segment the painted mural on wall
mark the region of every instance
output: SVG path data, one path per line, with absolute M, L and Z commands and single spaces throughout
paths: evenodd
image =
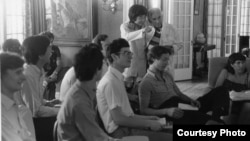
M 91 36 L 91 30 L 90 32 L 91 26 L 91 7 L 90 0 L 51 0 L 51 18 L 46 17 L 47 23 L 47 28 L 51 30 L 55 35 L 56 39 L 60 41 L 69 41 L 67 42 L 83 41 L 90 40 Z

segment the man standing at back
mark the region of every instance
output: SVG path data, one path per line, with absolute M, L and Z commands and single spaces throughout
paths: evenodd
M 174 26 L 168 23 L 163 22 L 163 17 L 160 9 L 158 8 L 150 8 L 148 12 L 148 20 L 151 25 L 155 28 L 155 32 L 153 37 L 149 43 L 149 44 L 148 48 L 150 49 L 154 46 L 159 45 L 163 45 L 163 46 L 167 45 L 169 46 L 173 46 L 173 50 L 175 54 L 179 49 L 180 49 L 183 47 L 183 43 L 182 43 L 180 38 L 178 32 Z M 170 60 L 170 64 L 168 68 L 166 68 L 174 78 L 174 67 L 173 56 L 171 56 Z

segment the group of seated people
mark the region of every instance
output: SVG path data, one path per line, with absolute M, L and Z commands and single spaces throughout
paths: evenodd
M 1 66 L 1 86 L 2 108 L 2 139 L 6 141 L 15 140 L 39 140 L 36 136 L 34 126 L 36 118 L 43 117 L 54 117 L 58 124 L 57 131 L 58 140 L 90 140 L 121 140 L 125 137 L 130 136 L 146 136 L 151 140 L 172 140 L 172 133 L 167 128 L 166 124 L 160 122 L 160 118 L 165 118 L 166 122 L 170 121 L 174 124 L 183 124 L 188 125 L 225 124 L 221 117 L 229 114 L 234 114 L 239 116 L 239 123 L 245 124 L 249 124 L 249 101 L 233 102 L 230 107 L 229 92 L 233 90 L 239 92 L 243 92 L 250 89 L 250 81 L 249 70 L 246 69 L 246 57 L 240 53 L 234 53 L 229 56 L 227 64 L 220 74 L 216 83 L 216 87 L 206 94 L 195 100 L 182 93 L 176 84 L 171 74 L 164 69 L 169 65 L 169 59 L 173 52 L 170 46 L 154 46 L 149 51 L 149 67 L 146 74 L 141 81 L 139 85 L 135 91 L 138 95 L 134 100 L 138 102 L 139 108 L 139 112 L 135 112 L 132 107 L 126 86 L 130 80 L 124 79 L 123 73 L 126 68 L 130 67 L 133 54 L 130 49 L 129 42 L 122 38 L 115 39 L 110 43 L 107 35 L 99 35 L 95 38 L 94 43 L 87 44 L 81 48 L 74 58 L 74 64 L 68 71 L 63 78 L 60 92 L 60 99 L 45 99 L 43 94 L 48 84 L 46 79 L 53 79 L 53 76 L 58 74 L 53 72 L 47 78 L 44 69 L 45 64 L 49 63 L 52 51 L 52 41 L 46 35 L 37 35 L 26 38 L 23 42 L 20 54 L 10 53 L 10 49 L 0 54 Z M 177 107 L 179 103 L 185 103 L 197 107 L 198 111 L 183 110 Z M 207 114 L 210 110 L 213 114 Z M 95 120 L 99 117 L 99 123 Z
M 246 57 L 240 53 L 233 53 L 228 58 L 228 63 L 219 75 L 215 88 L 197 99 L 190 98 L 180 90 L 174 80 L 172 70 L 165 69 L 172 65 L 171 61 L 176 50 L 182 44 L 177 40 L 171 45 L 165 45 L 157 44 L 160 35 L 170 37 L 162 33 L 166 28 L 174 31 L 171 25 L 162 25 L 160 9 L 149 10 L 150 22 L 155 23 L 154 27 L 142 25 L 146 22 L 147 9 L 141 6 L 134 5 L 130 10 L 134 24 L 130 22 L 121 25 L 121 37 L 110 42 L 108 36 L 104 34 L 97 35 L 92 42 L 85 45 L 74 55 L 73 66 L 64 74 L 62 70 L 61 55 L 59 48 L 53 44 L 54 36 L 51 32 L 43 32 L 38 35 L 28 37 L 23 41 L 22 45 L 15 39 L 6 40 L 3 46 L 4 53 L 0 53 L 1 67 L 2 125 L 2 141 L 18 141 L 51 140 L 51 138 L 42 138 L 52 133 L 53 123 L 57 124 L 56 132 L 58 140 L 74 141 L 78 140 L 97 141 L 113 141 L 124 140 L 128 137 L 141 136 L 146 137 L 151 141 L 165 141 L 172 140 L 171 126 L 166 123 L 186 125 L 222 125 L 226 124 L 221 117 L 229 114 L 238 115 L 238 124 L 249 124 L 250 115 L 249 113 L 250 101 L 231 102 L 229 95 L 230 91 L 244 92 L 250 89 L 250 79 L 249 72 L 246 68 Z M 137 39 L 147 35 L 155 29 L 157 30 L 149 44 L 147 52 L 142 48 L 136 50 L 138 46 L 142 46 L 145 42 Z M 199 109 L 195 111 L 178 108 L 180 103 L 188 104 Z M 58 81 L 62 81 L 58 98 L 55 97 L 56 85 Z M 137 33 L 136 39 L 131 39 L 132 31 Z M 204 35 L 200 34 L 199 39 L 204 44 Z M 50 122 L 41 122 L 45 118 L 50 118 Z M 139 8 L 140 13 L 136 12 Z M 45 128 L 40 129 L 43 125 Z M 146 66 L 147 60 L 149 64 Z

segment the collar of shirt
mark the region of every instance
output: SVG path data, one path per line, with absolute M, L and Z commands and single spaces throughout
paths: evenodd
M 161 80 L 165 81 L 164 76 L 164 72 L 161 72 L 157 70 L 153 71 L 152 67 L 149 68 L 147 73 L 152 76 L 156 79 L 161 81 Z
M 120 72 L 116 69 L 110 66 L 109 67 L 108 71 L 109 71 L 116 77 L 121 81 L 123 82 L 124 78 L 121 72 Z
M 83 90 L 86 91 L 87 95 L 89 96 L 91 100 L 95 99 L 95 98 L 96 94 L 95 96 L 96 90 L 96 85 L 95 84 L 85 83 L 84 84 L 82 83 L 78 80 L 76 82 L 77 87 L 78 87 Z
M 5 110 L 11 110 L 9 109 L 15 105 L 15 102 L 11 99 L 3 94 L 1 94 L 1 98 L 2 106 L 3 106 L 7 109 Z
M 43 76 L 44 72 L 44 70 L 43 69 L 39 69 L 36 65 L 29 64 L 25 64 L 24 67 L 27 72 L 27 73 L 38 74 L 39 76 Z

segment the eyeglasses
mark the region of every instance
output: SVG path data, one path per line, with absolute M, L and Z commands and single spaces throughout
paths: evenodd
M 122 54 L 128 56 L 132 56 L 133 54 L 133 53 L 129 51 L 125 51 L 123 52 L 119 52 L 116 54 Z

